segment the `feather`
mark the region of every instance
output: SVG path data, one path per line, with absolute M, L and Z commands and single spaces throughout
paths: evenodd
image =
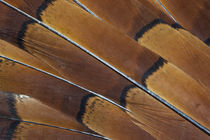
M 210 52 L 210 51 L 209 47 L 194 37 L 193 38 L 194 41 L 192 43 L 190 39 L 185 37 L 187 34 L 188 36 L 192 36 L 191 34 L 186 31 L 181 30 L 182 33 L 165 24 L 161 23 L 159 24 L 153 25 L 153 27 L 149 27 L 152 29 L 147 30 L 138 40 L 139 44 L 149 49 L 158 54 L 167 60 L 174 64 L 188 74 L 197 80 L 203 82 L 203 84 L 209 88 L 210 88 L 210 68 L 209 70 L 210 62 L 210 57 L 208 52 Z M 185 35 L 181 35 L 185 33 Z
M 129 113 L 130 116 L 137 120 L 133 122 L 151 134 L 157 139 L 189 139 L 193 140 L 194 139 L 208 139 L 207 135 L 203 133 L 200 133 L 200 130 L 193 126 L 188 122 L 178 115 L 151 97 L 144 92 L 137 88 L 138 87 L 132 86 L 134 87 L 128 87 L 124 94 L 125 94 L 126 102 L 125 104 L 128 109 L 136 113 Z
M 56 0 L 45 1 L 43 0 L 18 1 L 5 0 L 30 15 L 28 15 L 16 9 L 1 1 L 4 5 L 0 5 L 1 10 L 0 15 L 0 43 L 1 47 L 0 52 L 2 57 L 0 65 L 0 90 L 8 92 L 13 92 L 17 94 L 24 94 L 39 101 L 37 105 L 42 104 L 63 114 L 69 119 L 73 120 L 77 127 L 87 130 L 89 132 L 93 131 L 112 139 L 139 139 L 139 137 L 146 139 L 195 139 L 200 138 L 207 139 L 207 135 L 199 130 L 194 126 L 176 114 L 178 113 L 201 129 L 208 133 L 209 123 L 209 106 L 210 100 L 209 96 L 208 79 L 209 60 L 208 47 L 197 38 L 188 32 L 180 28 L 174 29 L 167 25 L 157 18 L 162 18 L 169 23 L 173 23 L 172 18 L 169 13 L 164 14 L 162 7 L 156 5 L 154 1 L 130 0 L 117 3 L 113 1 L 88 1 Z M 154 99 L 149 96 L 143 96 L 145 92 L 151 95 L 175 111 L 173 112 Z M 143 103 L 152 102 L 151 108 Z M 67 124 L 63 124 L 67 129 L 73 126 Z M 163 29 L 156 31 L 160 25 Z M 189 59 L 194 57 L 198 55 L 198 59 Z M 138 87 L 130 89 L 129 85 Z M 37 119 L 33 121 L 39 121 L 42 119 Z M 184 48 L 186 51 L 179 51 Z M 157 111 L 162 110 L 163 114 Z M 123 9 L 126 14 L 122 14 Z M 176 41 L 174 38 L 180 38 Z M 28 117 L 29 120 L 34 117 Z M 153 26 L 154 23 L 158 25 Z
M 60 129 L 50 127 L 46 126 L 33 124 L 26 122 L 19 121 L 13 120 L 4 119 L 0 118 L 0 139 L 6 140 L 8 139 L 13 140 L 17 140 L 21 139 L 22 140 L 32 140 L 43 139 L 43 140 L 47 139 L 54 140 L 61 139 L 59 140 L 73 139 L 84 140 L 82 139 L 93 140 L 98 140 L 104 138 L 99 138 L 82 134 L 78 134 L 78 133 Z
M 86 6 L 87 8 L 93 12 L 102 20 L 112 25 L 117 28 L 121 31 L 127 34 L 131 37 L 134 38 L 139 29 L 148 24 L 154 20 L 158 18 L 160 18 L 170 23 L 174 23 L 172 19 L 163 12 L 161 11 L 159 7 L 154 6 L 154 2 L 153 1 L 137 0 L 123 0 L 119 1 L 107 0 L 100 1 L 96 0 L 75 0 L 76 2 L 80 2 L 81 4 Z
M 116 67 L 122 72 L 126 74 L 138 82 L 144 84 L 147 88 L 151 90 L 176 107 L 185 113 L 191 115 L 193 119 L 194 119 L 203 125 L 209 126 L 209 122 L 207 118 L 202 116 L 208 115 L 208 111 L 202 111 L 204 110 L 208 110 L 208 100 L 210 99 L 204 97 L 207 95 L 205 87 L 196 82 L 190 83 L 192 88 L 188 88 L 189 86 L 189 81 L 194 81 L 193 79 L 184 73 L 174 65 L 170 64 L 170 62 L 165 63 L 166 61 L 156 54 L 141 46 L 136 42 L 108 25 L 103 23 L 99 20 L 71 4 L 64 4 L 68 1 L 58 1 L 57 5 L 55 0 L 52 5 L 49 2 L 47 6 L 45 2 L 43 11 L 40 15 L 43 19 L 43 21 L 67 35 L 74 38 L 77 37 L 80 41 L 76 40 L 88 49 L 94 53 L 99 56 L 104 60 Z M 44 33 L 39 30 L 39 26 L 37 23 L 29 22 L 29 24 L 23 24 L 27 21 L 21 16 L 22 15 L 18 16 L 19 22 L 23 19 L 22 23 L 24 28 L 20 29 L 22 34 L 24 33 L 22 40 L 26 40 L 22 44 L 22 48 L 27 49 L 30 53 L 30 50 L 23 46 L 34 39 L 29 38 L 34 35 L 39 36 L 41 39 L 40 31 L 42 35 Z M 73 20 L 66 20 L 58 23 L 54 21 L 58 14 L 63 15 L 61 10 L 55 10 L 63 4 L 72 10 L 66 15 L 68 15 L 67 19 L 75 19 Z M 177 79 L 177 75 L 188 80 L 182 80 L 182 83 L 176 80 L 171 80 L 167 84 L 168 88 L 164 87 L 160 83 L 162 79 L 162 83 L 167 79 Z M 201 104 L 201 101 L 205 103 L 204 106 L 200 106 L 200 108 L 195 110 L 196 104 Z M 176 95 L 178 94 L 171 88 L 175 86 L 182 94 Z M 82 20 L 86 20 L 92 24 L 79 24 Z M 91 33 L 89 29 L 96 28 L 94 27 L 98 27 L 97 31 Z M 194 106 L 188 103 L 187 103 L 185 99 L 190 100 L 194 103 Z M 101 40 L 104 36 L 103 41 L 96 44 L 96 40 Z M 7 25 L 3 20 L 2 22 L 2 28 Z M 108 38 L 112 38 L 112 41 L 104 40 Z M 105 96 L 107 95 L 103 92 L 98 92 Z M 34 33 L 34 31 L 38 31 L 39 35 Z M 54 67 L 58 72 L 60 68 Z M 41 44 L 36 46 L 39 47 L 43 48 Z M 197 100 L 197 95 L 202 96 Z M 201 100 L 203 98 L 207 100 L 205 102 Z M 184 103 L 185 107 L 179 106 Z M 194 90 L 194 86 L 198 89 L 199 90 Z M 155 20 L 154 22 L 159 22 L 159 20 Z M 104 31 L 102 35 L 101 33 L 102 29 Z M 182 95 L 185 94 L 185 98 L 184 99 Z M 56 14 L 51 13 L 56 11 Z M 154 78 L 159 80 L 153 80 Z M 157 73 L 160 71 L 161 74 Z M 37 51 L 40 53 L 42 51 Z M 96 82 L 98 80 L 93 80 Z M 30 41 L 27 38 L 31 39 Z M 13 30 L 17 30 L 16 28 Z M 172 74 L 174 73 L 178 75 Z
M 174 17 L 178 22 L 180 24 L 185 28 L 190 31 L 202 40 L 206 40 L 210 35 L 210 24 L 209 26 L 210 20 L 210 2 L 207 0 L 166 0 L 168 1 L 163 0 L 159 0 L 163 5 Z
M 2 102 L 0 102 L 1 107 L 0 110 L 0 114 L 3 116 L 9 117 L 10 118 L 21 119 L 21 120 L 33 122 L 40 123 L 57 126 L 74 129 L 84 131 L 88 131 L 88 129 L 82 126 L 76 121 L 70 117 L 63 113 L 45 104 L 44 104 L 38 100 L 28 96 L 24 95 L 11 93 L 5 92 L 0 92 L 0 98 Z M 89 130 L 89 132 L 93 132 L 91 131 Z
M 135 130 L 132 126 L 131 120 L 127 117 L 125 113 L 120 110 L 116 107 L 109 103 L 107 103 L 99 98 L 92 95 L 91 96 L 87 94 L 83 98 L 80 106 L 80 110 L 77 114 L 77 120 L 88 127 L 96 132 L 98 132 L 107 136 L 110 138 L 116 139 L 120 138 L 121 139 L 127 139 L 131 138 L 133 139 L 138 138 L 137 134 L 139 134 L 141 137 L 144 136 L 145 139 L 149 139 L 148 136 L 143 135 L 137 128 Z M 72 116 L 68 113 L 73 112 L 69 109 L 67 109 L 67 112 L 56 107 L 55 106 L 55 99 L 52 99 L 52 95 L 47 96 L 48 101 L 42 99 L 36 95 L 31 94 L 29 89 L 28 93 L 23 91 L 27 91 L 21 88 L 24 86 L 20 86 L 12 84 L 4 83 L 13 86 L 13 93 L 16 86 L 23 93 L 39 99 L 50 106 L 59 110 L 66 114 Z M 141 118 L 140 122 L 150 126 L 151 120 L 156 122 L 156 119 L 151 119 L 148 123 L 147 116 L 142 116 L 142 114 L 138 114 L 138 111 L 132 110 L 134 113 L 130 115 L 134 115 L 138 117 L 136 118 Z M 22 102 L 18 102 L 17 108 L 19 110 L 18 112 L 24 120 L 32 119 L 32 117 L 27 117 L 29 114 L 26 107 L 25 109 L 26 117 L 21 111 L 21 107 Z M 180 118 L 184 122 L 179 125 L 176 122 L 176 127 L 184 127 L 185 129 L 189 129 L 182 125 L 187 122 L 183 120 L 177 115 L 177 122 Z M 132 107 L 133 100 L 127 99 L 125 105 Z M 140 90 L 140 94 L 136 93 L 136 91 L 132 92 L 127 92 L 130 94 L 136 96 L 141 95 L 141 89 L 135 89 L 138 91 Z M 46 98 L 47 91 L 36 91 L 36 94 L 45 94 L 42 98 Z M 197 133 L 200 134 L 200 130 L 195 131 L 196 129 L 191 123 L 188 127 L 193 127 L 190 129 L 193 129 L 195 134 Z M 137 98 L 135 97 L 135 101 L 138 101 L 133 105 L 142 104 L 141 98 Z M 64 106 L 76 107 L 75 106 L 70 101 L 66 106 L 63 100 Z M 33 100 L 27 103 L 28 110 L 30 113 L 30 104 L 33 104 Z M 75 100 L 75 102 L 79 102 L 74 99 L 75 96 L 71 97 L 67 97 L 63 96 L 67 99 L 71 98 L 71 100 Z M 29 81 L 26 77 L 25 79 L 21 78 L 21 81 L 18 81 L 19 84 L 22 81 Z M 202 133 L 198 137 L 204 137 L 205 139 L 206 134 Z M 36 80 L 33 78 L 29 78 L 33 81 L 47 81 L 45 80 Z M 151 100 L 151 97 L 147 96 L 143 99 L 147 100 Z M 158 135 L 146 129 L 148 131 L 155 137 Z M 56 97 L 56 102 L 58 105 L 58 94 L 55 93 Z M 72 124 L 69 120 L 69 126 L 65 123 L 68 127 L 72 128 Z M 40 87 L 36 88 L 34 86 L 30 88 L 41 89 L 46 89 Z M 40 121 L 43 120 L 35 117 L 35 121 Z M 157 105 L 153 104 L 151 108 L 155 109 Z M 28 77 L 25 71 L 21 70 L 25 76 Z M 36 77 L 39 77 L 33 73 L 28 74 Z M 54 84 L 48 83 L 50 85 L 54 85 L 57 91 L 58 89 Z M 14 67 L 18 64 L 13 65 L 13 70 L 17 71 Z M 106 130 L 111 130 L 111 133 L 107 133 Z M 138 107 L 141 111 L 145 112 L 146 111 Z M 42 85 L 48 85 L 43 83 L 42 83 L 38 82 Z M 36 82 L 30 82 L 35 85 L 36 85 Z M 173 129 L 170 131 L 166 129 L 173 134 Z M 5 82 L 7 80 L 0 78 Z M 52 115 L 52 112 L 46 111 Z M 47 122 L 50 123 L 50 119 L 48 119 Z M 185 137 L 191 138 L 191 135 Z M 174 112 L 170 114 L 176 115 Z M 25 85 L 30 85 L 29 82 Z M 165 131 L 158 130 L 164 133 Z M 37 115 L 32 114 L 33 117 Z M 163 125 L 161 122 L 159 126 Z M 11 91 L 11 87 L 8 87 L 10 90 Z M 20 77 L 21 75 L 20 71 L 19 73 Z M 13 81 L 17 81 L 14 78 Z M 124 133 L 127 136 L 123 136 Z M 51 101 L 54 103 L 49 103 Z M 145 117 L 146 121 L 143 119 Z M 61 125 L 63 123 L 58 123 Z M 6 74 L 3 75 L 6 76 Z M 35 111 L 32 112 L 35 113 Z M 7 78 L 10 79 L 12 78 Z M 62 121 L 64 120 L 59 120 Z
M 14 45 L 7 42 L 3 40 L 0 40 L 0 55 L 2 55 L 12 59 L 14 59 L 18 61 L 20 61 L 24 63 L 35 67 L 49 72 L 56 75 L 60 76 L 61 75 L 57 72 L 51 67 L 45 63 L 43 62 L 39 59 L 17 47 Z
M 7 91 L 11 92 L 20 93 L 33 97 L 39 100 L 47 105 L 56 109 L 70 117 L 77 125 L 78 121 L 90 128 L 96 132 L 109 136 L 109 138 L 114 138 L 129 139 L 125 136 L 128 134 L 133 135 L 133 139 L 135 138 L 142 137 L 148 139 L 154 139 L 149 134 L 140 128 L 133 124 L 127 115 L 122 110 L 110 103 L 106 103 L 106 101 L 98 99 L 89 93 L 83 91 L 62 81 L 56 79 L 40 72 L 33 70 L 15 63 L 8 60 L 2 60 L 1 69 L 1 76 L 0 80 L 2 81 L 1 88 L 2 91 Z M 83 117 L 85 116 L 91 120 L 97 120 L 98 124 L 96 125 L 92 122 L 87 121 L 83 122 Z M 91 109 L 92 114 L 86 116 L 86 110 L 88 111 L 89 108 Z M 72 124 L 67 127 L 69 128 L 76 128 L 73 124 L 69 123 Z M 100 101 L 101 103 L 95 105 L 94 101 Z M 86 109 L 89 104 L 93 104 L 91 106 Z M 126 125 L 128 128 L 123 127 L 122 125 Z M 106 116 L 107 112 L 111 115 Z M 109 110 L 110 107 L 114 110 Z M 89 95 L 91 98 L 89 102 Z M 94 125 L 95 127 L 91 127 Z M 109 128 L 113 128 L 113 130 Z M 102 128 L 102 130 L 98 128 Z M 11 77 L 16 76 L 13 78 Z

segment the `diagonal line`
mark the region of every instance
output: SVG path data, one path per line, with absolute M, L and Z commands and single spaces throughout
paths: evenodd
M 40 123 L 29 121 L 27 121 L 15 118 L 3 116 L 4 115 L 0 115 L 0 119 L 5 119 L 13 121 L 17 121 L 21 122 L 28 123 L 41 126 L 45 126 L 55 128 L 69 131 L 82 134 L 91 136 L 107 140 L 111 140 L 110 139 L 103 136 L 87 132 L 74 129 L 71 129 L 63 127 L 51 125 Z
M 46 74 L 50 76 L 58 79 L 67 83 L 83 90 L 90 93 L 95 95 L 102 99 L 103 99 L 111 103 L 116 106 L 118 106 L 118 107 L 131 113 L 132 113 L 131 111 L 124 107 L 105 97 L 97 93 L 87 89 L 74 83 L 67 80 L 61 77 L 55 75 L 46 71 L 42 70 L 38 68 L 36 68 L 32 66 L 21 62 L 7 57 L 2 55 L 0 55 L 0 57 L 11 61 L 27 67 L 40 72 Z
M 103 20 L 101 18 L 89 9 L 83 4 L 78 0 L 72 0 L 77 4 L 83 9 L 92 15 L 96 17 L 101 20 Z M 166 12 L 168 14 L 169 14 L 170 17 L 177 23 L 178 23 L 171 13 L 167 10 L 165 6 L 158 0 L 156 0 Z
M 101 20 L 103 20 L 101 18 L 89 9 L 83 4 L 78 0 L 72 0 L 83 9 L 92 15 Z
M 57 31 L 51 27 L 47 25 L 33 17 L 19 9 L 2 0 L 0 0 L 0 2 L 12 9 L 27 17 L 52 32 L 64 39 L 70 43 L 74 44 L 77 47 L 94 58 L 108 67 L 126 79 L 141 89 L 154 98 L 168 107 L 181 116 L 203 131 L 209 135 L 210 135 L 210 130 L 209 130 L 205 127 L 187 115 L 180 110 L 178 109 L 174 106 L 169 103 L 165 100 L 139 83 L 122 72 L 110 64 L 99 57 L 82 46 L 74 41 L 70 39 L 61 33 Z M 123 108 L 123 107 L 117 104 L 114 105 L 116 105 L 119 107 Z M 126 110 L 128 111 L 127 108 Z
M 161 0 L 156 0 L 161 6 L 170 17 L 177 23 L 178 23 L 171 13 L 167 10 L 165 6 L 159 1 Z

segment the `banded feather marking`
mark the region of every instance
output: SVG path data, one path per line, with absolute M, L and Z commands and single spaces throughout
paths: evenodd
M 1 119 L 0 124 L 0 138 L 5 139 L 12 139 L 10 140 L 22 138 L 23 139 L 29 139 L 29 136 L 32 136 L 33 134 L 34 133 L 36 137 L 34 138 L 47 138 L 47 133 L 49 132 L 51 133 L 52 128 L 62 129 L 57 132 L 67 131 L 65 135 L 65 133 L 61 135 L 62 134 L 56 133 L 56 138 L 60 135 L 60 138 L 64 137 L 63 136 L 71 138 L 76 137 L 86 138 L 90 137 L 91 139 L 91 135 L 96 137 L 92 137 L 93 139 L 102 138 L 106 139 L 105 137 L 97 135 L 93 133 L 93 134 L 83 131 L 88 129 L 86 129 L 78 126 L 75 127 L 74 123 L 69 116 L 67 116 L 62 113 L 43 104 L 39 101 L 27 96 L 14 94 L 15 93 L 0 92 L 0 101 L 1 99 L 0 106 L 3 108 L 0 108 L 0 121 Z M 37 127 L 37 125 L 41 125 L 40 130 L 34 130 L 35 132 L 31 132 L 31 128 L 32 130 Z M 5 122 L 8 121 L 8 123 L 4 125 L 3 122 Z M 29 125 L 34 127 L 28 127 Z M 76 128 L 74 129 L 68 129 L 70 128 Z M 28 131 L 30 132 L 28 136 Z M 5 131 L 3 130 L 7 130 L 7 132 Z M 5 128 L 8 127 L 8 129 Z M 45 128 L 42 127 L 44 126 Z M 68 133 L 69 130 L 69 135 Z
M 147 48 L 161 56 L 184 71 L 184 72 L 188 74 L 192 77 L 204 84 L 205 86 L 209 88 L 210 82 L 210 81 L 208 77 L 210 77 L 210 71 L 209 67 L 210 63 L 210 58 L 209 54 L 210 50 L 204 43 L 192 35 L 188 32 L 180 28 L 177 28 L 177 30 L 166 24 L 163 24 L 159 22 L 154 22 L 143 28 L 139 33 L 143 34 L 138 39 L 139 44 Z M 147 29 L 146 31 L 144 30 Z
M 161 56 L 158 60 L 159 61 L 157 61 L 146 71 L 142 77 L 142 83 L 146 88 L 147 86 L 146 81 L 148 77 L 154 73 L 155 72 L 159 70 L 159 68 L 163 67 L 165 63 L 166 65 L 167 63 L 167 61 L 162 58 Z
M 112 139 L 116 139 L 129 140 L 129 139 L 136 140 L 140 137 L 143 139 L 155 139 L 149 133 L 145 133 L 142 129 L 134 124 L 132 119 L 122 110 L 103 100 L 95 96 L 89 95 L 87 95 L 83 97 L 81 106 L 80 107 L 80 112 L 79 112 L 77 117 L 79 121 L 89 128 Z

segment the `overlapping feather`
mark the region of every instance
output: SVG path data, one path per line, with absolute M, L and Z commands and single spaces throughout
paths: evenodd
M 132 0 L 113 1 L 109 0 L 100 1 L 94 0 L 48 0 L 38 0 L 20 1 L 4 0 L 49 26 L 69 39 L 65 40 L 39 24 L 32 19 L 23 15 L 2 3 L 0 5 L 0 55 L 5 57 L 0 59 L 0 79 L 1 101 L 0 115 L 2 116 L 0 130 L 0 138 L 5 139 L 31 139 L 35 137 L 39 139 L 100 139 L 134 139 L 209 139 L 208 133 L 210 126 L 210 98 L 209 94 L 210 80 L 210 58 L 209 47 L 188 31 L 190 31 L 202 39 L 209 37 L 209 32 L 202 29 L 207 29 L 210 25 L 202 24 L 209 20 L 205 18 L 200 23 L 201 29 L 193 27 L 191 20 L 182 20 L 177 13 L 171 12 L 174 17 L 187 31 L 179 27 L 165 10 L 154 1 Z M 204 132 L 155 99 L 148 95 L 151 91 L 156 94 L 202 126 L 206 131 Z M 77 47 L 82 47 L 104 61 L 102 63 Z M 66 128 L 88 133 L 88 135 L 81 134 L 64 130 Z M 209 12 L 207 8 L 196 7 L 196 11 L 203 10 Z M 144 90 L 137 87 L 141 84 L 150 90 Z M 46 126 L 41 126 L 30 122 L 49 124 Z M 27 95 L 27 99 L 19 99 L 22 94 Z M 92 94 L 92 91 L 102 95 L 106 98 Z M 67 81 L 72 82 L 79 86 L 70 85 Z M 169 11 L 171 7 L 163 3 Z M 11 120 L 11 116 L 20 121 Z M 182 10 L 183 16 L 186 16 L 186 12 Z M 124 111 L 120 106 L 129 109 Z M 20 120 L 29 121 L 29 123 L 21 122 Z M 49 126 L 60 126 L 58 129 Z M 199 0 L 200 4 L 206 0 Z M 127 76 L 122 77 L 121 72 Z

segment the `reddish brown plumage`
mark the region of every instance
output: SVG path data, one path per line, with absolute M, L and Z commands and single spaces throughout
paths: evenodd
M 53 125 L 59 125 L 59 122 L 63 127 L 75 129 L 92 133 L 98 133 L 112 139 L 157 139 L 209 139 L 206 134 L 164 106 L 159 102 L 146 95 L 141 89 L 136 88 L 130 88 L 133 84 L 103 64 L 79 49 L 74 45 L 61 38 L 47 29 L 0 3 L 1 12 L 0 13 L 0 55 L 11 58 L 53 74 L 68 80 L 88 89 L 98 93 L 124 106 L 132 111 L 132 113 L 121 110 L 116 106 L 77 87 L 70 85 L 64 81 L 5 59 L 1 59 L 0 68 L 0 90 L 6 92 L 12 92 L 16 94 L 24 94 L 30 96 L 31 102 L 24 101 L 23 104 L 28 104 L 28 110 L 33 105 L 37 105 L 32 113 L 36 114 L 36 110 L 44 111 L 50 114 L 43 121 L 42 118 L 29 116 L 30 111 L 24 112 L 21 104 L 16 103 L 15 105 L 19 119 L 34 121 L 39 121 Z M 208 129 L 210 127 L 209 112 L 210 103 L 209 92 L 209 49 L 204 43 L 187 31 L 182 29 L 175 29 L 166 23 L 170 24 L 174 23 L 172 19 L 157 2 L 150 0 L 146 1 L 140 0 L 132 0 L 116 2 L 110 0 L 100 1 L 89 0 L 80 2 L 96 14 L 99 18 L 95 17 L 83 9 L 71 0 L 55 0 L 47 2 L 43 0 L 17 1 L 6 0 L 6 1 L 65 35 L 88 50 L 95 54 L 133 79 L 142 84 L 190 117 Z M 28 140 L 28 137 L 36 135 L 43 139 L 51 139 L 46 135 L 50 135 L 54 138 L 62 135 L 61 139 L 74 138 L 79 139 L 90 138 L 86 136 L 63 132 L 53 137 L 53 134 L 56 130 L 47 127 L 33 126 L 28 127 L 25 123 L 20 123 L 14 129 L 16 133 L 11 133 Z M 180 24 L 202 38 L 209 33 L 199 30 L 191 29 L 191 25 L 185 24 L 185 20 L 178 18 Z M 59 121 L 53 121 L 54 118 L 49 117 L 54 114 L 59 115 Z M 9 114 L 11 112 L 6 108 L 7 102 L 2 102 Z M 157 17 L 166 21 L 163 25 Z M 22 133 L 20 131 L 22 126 L 26 128 Z M 0 114 L 5 116 L 4 111 L 0 110 Z M 167 112 L 165 115 L 158 112 L 159 111 Z M 70 138 L 65 136 L 71 134 Z M 68 120 L 68 123 L 63 123 Z M 183 132 L 185 128 L 187 131 Z

